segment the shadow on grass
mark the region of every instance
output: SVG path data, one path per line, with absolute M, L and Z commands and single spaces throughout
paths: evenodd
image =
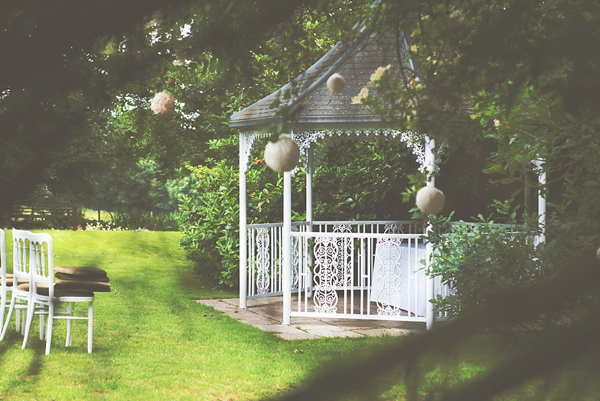
M 8 390 L 20 387 L 30 386 L 36 383 L 43 367 L 43 361 L 45 351 L 45 347 L 34 347 L 28 348 L 34 352 L 27 367 L 23 370 L 23 374 L 14 371 L 14 369 L 8 369 L 14 374 L 14 378 L 8 382 L 1 392 L 2 394 L 6 394 Z M 20 333 L 15 332 L 13 327 L 9 327 L 9 331 L 0 346 L 0 355 L 4 356 L 0 363 L 3 365 L 12 363 L 13 362 L 7 359 L 7 350 L 19 347 L 18 352 L 26 353 L 26 350 L 21 350 L 23 338 Z

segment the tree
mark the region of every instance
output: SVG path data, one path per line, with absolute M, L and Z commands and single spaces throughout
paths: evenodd
M 501 175 L 501 183 L 522 182 L 525 173 L 541 169 L 531 162 L 541 158 L 541 166 L 549 175 L 549 184 L 540 187 L 552 202 L 548 216 L 547 243 L 538 247 L 540 265 L 548 276 L 523 289 L 498 292 L 447 327 L 390 347 L 360 363 L 313 380 L 313 385 L 282 399 L 329 399 L 364 390 L 367 399 L 378 392 L 370 392 L 387 372 L 399 373 L 406 381 L 409 399 L 455 400 L 489 399 L 527 384 L 530 399 L 583 399 L 595 396 L 593 385 L 597 367 L 589 362 L 598 358 L 598 321 L 595 309 L 599 302 L 597 248 L 600 243 L 600 196 L 598 132 L 600 57 L 588 50 L 600 43 L 600 5 L 593 1 L 429 1 L 381 2 L 384 17 L 373 22 L 379 30 L 392 29 L 410 36 L 409 57 L 418 67 L 404 65 L 400 76 L 386 76 L 374 85 L 378 95 L 364 99 L 375 110 L 395 120 L 399 127 L 435 137 L 438 141 L 472 148 L 490 139 L 495 144 L 486 171 Z M 542 317 L 561 328 L 546 327 L 531 343 L 529 351 L 479 375 L 467 382 L 456 383 L 450 380 L 442 386 L 428 387 L 426 376 L 445 357 L 483 327 L 537 322 Z M 562 370 L 576 368 L 585 373 L 561 375 Z M 570 313 L 566 323 L 556 319 L 566 312 Z
M 377 90 L 388 96 L 379 109 L 395 119 L 400 129 L 417 131 L 460 146 L 480 145 L 487 137 L 495 140 L 498 147 L 488 168 L 510 180 L 520 179 L 533 155 L 545 157 L 552 184 L 562 192 L 554 208 L 543 262 L 558 267 L 559 280 L 569 275 L 559 267 L 584 265 L 584 255 L 598 245 L 600 198 L 598 139 L 600 94 L 600 53 L 593 51 L 600 42 L 600 4 L 594 0 L 472 0 L 379 2 L 372 9 L 378 29 L 394 29 L 410 34 L 409 52 L 419 69 L 403 66 L 402 75 L 382 81 Z M 321 12 L 329 9 L 328 2 L 312 0 L 203 1 L 192 2 L 180 0 L 167 4 L 153 0 L 129 2 L 97 2 L 37 4 L 6 2 L 0 6 L 0 50 L 6 63 L 0 64 L 0 210 L 5 209 L 37 183 L 60 172 L 65 160 L 61 155 L 77 154 L 75 139 L 102 138 L 89 123 L 95 115 L 111 112 L 115 98 L 149 100 L 154 92 L 154 80 L 164 77 L 180 51 L 192 63 L 207 63 L 217 75 L 212 96 L 201 99 L 215 108 L 205 122 L 218 121 L 223 109 L 216 100 L 233 93 L 248 93 L 229 105 L 237 109 L 255 99 L 262 90 L 258 82 L 246 92 L 245 80 L 234 90 L 220 92 L 218 87 L 237 71 L 248 77 L 254 76 L 252 62 L 270 37 L 285 38 L 274 34 L 300 8 Z M 596 305 L 598 298 L 592 287 L 583 302 L 577 291 L 561 291 L 559 300 L 574 299 L 582 304 L 589 326 L 584 319 L 547 340 L 562 339 L 577 347 L 574 357 L 596 350 L 597 320 L 588 305 Z M 529 363 L 528 377 L 548 371 L 543 354 L 567 358 L 550 342 L 538 346 Z M 491 375 L 497 381 L 485 397 L 520 382 L 513 376 L 502 382 L 511 365 Z M 438 336 L 433 334 L 421 340 L 422 350 L 435 349 Z M 597 284 L 595 276 L 582 274 L 576 284 Z M 473 319 L 453 337 L 478 328 L 477 319 Z M 154 30 L 145 27 L 156 11 L 155 18 L 164 29 Z M 180 26 L 191 21 L 193 34 L 183 38 Z M 347 2 L 339 1 L 336 14 L 342 21 Z M 156 126 L 156 137 L 166 130 Z M 143 143 L 151 147 L 166 141 Z M 534 308 L 528 319 L 540 312 Z M 368 99 L 375 108 L 377 99 Z M 554 308 L 561 302 L 548 302 Z
M 282 21 L 286 21 L 299 6 L 306 6 L 309 10 L 320 4 L 316 1 L 302 0 L 286 2 L 263 0 L 251 3 L 246 2 L 209 0 L 198 2 L 180 0 L 166 5 L 158 1 L 110 2 L 90 2 L 75 4 L 65 1 L 47 5 L 4 3 L 0 7 L 2 34 L 0 38 L 0 49 L 5 60 L 12 60 L 0 66 L 0 140 L 2 144 L 0 151 L 0 190 L 3 195 L 0 200 L 0 210 L 4 211 L 17 199 L 28 193 L 36 183 L 52 178 L 51 163 L 58 170 L 63 161 L 60 157 L 80 137 L 92 129 L 89 123 L 96 114 L 109 112 L 115 99 L 120 96 L 145 102 L 152 97 L 156 77 L 162 78 L 179 50 L 193 63 L 202 63 L 209 52 L 219 63 L 219 71 L 238 70 L 247 72 L 254 52 L 271 37 Z M 180 27 L 189 23 L 194 34 L 183 37 Z M 151 29 L 156 23 L 163 28 L 157 30 Z

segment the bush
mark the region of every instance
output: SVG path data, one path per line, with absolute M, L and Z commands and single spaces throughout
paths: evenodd
M 141 229 L 153 231 L 178 231 L 177 213 L 164 214 L 160 213 L 154 214 L 140 212 L 138 213 L 114 213 L 104 224 L 113 228 L 118 227 L 124 230 L 137 230 Z
M 189 257 L 194 263 L 196 273 L 213 286 L 237 287 L 239 282 L 239 179 L 237 163 L 232 165 L 231 158 L 226 156 L 237 148 L 237 137 L 218 140 L 210 140 L 211 148 L 221 160 L 217 162 L 211 161 L 214 167 L 200 166 L 187 168 L 191 171 L 190 187 L 180 198 L 180 208 L 179 226 L 183 236 L 181 242 Z M 249 164 L 246 176 L 247 188 L 247 223 L 261 223 L 282 221 L 282 203 L 283 181 L 282 175 L 274 172 L 266 166 L 262 158 L 265 140 L 256 145 Z M 304 220 L 303 210 L 305 202 L 303 166 L 298 173 L 293 175 L 293 196 L 294 210 L 299 212 L 292 217 L 296 220 Z
M 434 302 L 439 309 L 454 315 L 471 310 L 482 304 L 494 293 L 504 290 L 525 288 L 543 278 L 542 266 L 533 243 L 533 233 L 524 230 L 516 231 L 509 226 L 498 225 L 491 221 L 486 221 L 480 216 L 477 223 L 467 223 L 463 221 L 453 224 L 450 232 L 445 232 L 448 226 L 448 220 L 440 217 L 428 239 L 434 244 L 435 253 L 430 270 L 434 276 L 440 276 L 443 283 L 453 287 L 453 294 L 445 298 L 438 297 Z
M 232 287 L 237 285 L 239 278 L 239 234 L 238 175 L 236 169 L 226 165 L 225 161 L 220 161 L 212 168 L 201 166 L 190 168 L 198 183 L 202 185 L 197 196 L 183 195 L 181 199 L 180 208 L 179 225 L 183 235 L 180 243 L 188 253 L 188 257 L 194 261 L 196 272 L 211 284 Z

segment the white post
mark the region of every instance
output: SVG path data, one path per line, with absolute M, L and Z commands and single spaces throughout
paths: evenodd
M 307 149 L 306 172 L 306 219 L 309 224 L 308 231 L 312 233 L 313 215 L 313 183 L 314 161 L 314 144 L 311 143 L 310 147 Z
M 240 308 L 247 308 L 247 267 L 246 263 L 247 259 L 247 219 L 246 176 L 247 163 L 246 158 L 246 133 L 240 133 L 239 138 L 239 231 L 239 244 L 240 248 L 239 255 L 239 295 L 240 299 L 239 304 Z
M 306 219 L 308 223 L 307 232 L 313 232 L 313 223 L 314 219 L 313 212 L 313 185 L 314 163 L 314 143 L 311 143 L 307 150 L 306 171 Z M 308 291 L 308 296 L 312 296 L 312 271 L 309 270 L 307 280 L 309 281 L 306 283 L 307 287 L 305 290 Z M 312 263 L 312 252 L 309 256 L 309 263 Z
M 542 187 L 546 185 L 546 173 L 544 169 L 544 159 L 537 159 L 535 163 L 538 169 L 537 173 L 538 175 L 538 181 L 539 185 L 538 190 L 538 225 L 540 232 L 537 238 L 537 244 L 545 242 L 546 222 L 546 198 L 543 194 Z
M 283 172 L 284 180 L 283 203 L 283 230 L 282 265 L 283 304 L 283 324 L 288 326 L 291 322 L 290 318 L 291 310 L 291 227 L 291 199 L 292 195 L 291 186 L 291 171 Z
M 435 168 L 435 156 L 434 152 L 435 146 L 435 141 L 426 137 L 425 142 L 425 159 L 426 169 L 428 174 L 427 183 L 428 186 L 435 186 L 435 179 L 433 175 Z M 433 304 L 429 301 L 434 298 L 434 279 L 430 275 L 426 275 L 426 298 L 427 302 L 426 307 L 426 329 L 429 330 L 433 327 L 434 321 L 434 309 Z M 426 266 L 427 272 L 430 268 L 433 251 L 433 247 L 431 243 L 426 243 Z M 428 234 L 431 227 L 429 224 L 426 228 L 426 235 Z

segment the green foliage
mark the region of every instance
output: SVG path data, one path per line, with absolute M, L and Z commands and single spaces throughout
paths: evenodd
M 178 231 L 178 225 L 177 221 L 178 217 L 178 213 L 155 213 L 132 212 L 130 213 L 115 213 L 111 214 L 107 222 L 112 227 L 119 228 L 122 230 L 139 230 L 162 231 Z
M 188 257 L 194 261 L 195 269 L 209 285 L 222 285 L 234 288 L 238 280 L 239 252 L 239 230 L 238 177 L 234 168 L 226 165 L 225 161 L 220 161 L 212 168 L 204 166 L 190 167 L 190 170 L 201 185 L 197 196 L 183 195 L 181 199 L 179 225 L 183 235 L 181 241 L 182 246 L 188 253 Z
M 318 146 L 315 152 L 321 155 L 318 168 L 314 177 L 314 219 L 335 220 L 401 219 L 408 218 L 410 205 L 402 202 L 402 192 L 408 185 L 408 173 L 417 172 L 418 166 L 408 146 L 399 139 L 384 138 L 372 139 L 354 142 L 343 137 L 343 146 L 332 137 Z
M 433 243 L 435 254 L 430 269 L 431 274 L 440 277 L 443 283 L 449 285 L 453 290 L 452 295 L 444 298 L 438 296 L 434 303 L 440 310 L 450 312 L 451 315 L 457 315 L 475 310 L 486 302 L 490 297 L 504 290 L 522 289 L 542 281 L 548 275 L 539 258 L 539 253 L 533 245 L 533 233 L 518 226 L 496 224 L 480 215 L 475 223 L 466 223 L 462 221 L 450 224 L 449 218 L 434 218 L 432 231 L 428 234 L 428 240 Z

